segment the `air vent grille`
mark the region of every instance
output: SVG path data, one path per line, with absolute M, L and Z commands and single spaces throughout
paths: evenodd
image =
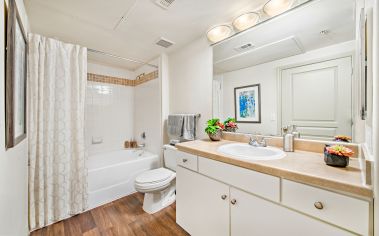
M 166 39 L 162 38 L 161 38 L 155 43 L 158 45 L 162 47 L 167 48 L 173 45 L 174 43 Z
M 162 8 L 167 10 L 175 0 L 156 0 L 155 2 L 158 6 L 162 7 Z
M 234 48 L 235 51 L 240 52 L 249 50 L 255 47 L 254 46 L 252 43 L 247 43 L 245 44 L 244 44 L 240 46 Z

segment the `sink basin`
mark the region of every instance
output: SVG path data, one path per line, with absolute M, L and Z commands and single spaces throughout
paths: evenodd
M 283 158 L 286 156 L 285 152 L 277 148 L 271 147 L 255 147 L 248 144 L 238 143 L 235 143 L 231 144 L 226 144 L 219 147 L 218 150 L 220 152 L 227 155 L 231 155 L 231 156 L 246 160 L 275 160 Z

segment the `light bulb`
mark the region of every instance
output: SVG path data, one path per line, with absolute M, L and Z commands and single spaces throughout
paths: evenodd
M 247 29 L 257 24 L 260 18 L 258 13 L 252 12 L 248 12 L 250 13 L 245 13 L 239 16 L 234 20 L 232 24 L 233 24 L 234 28 L 238 30 L 238 31 L 242 31 Z
M 270 0 L 264 5 L 263 10 L 267 15 L 272 17 L 280 14 L 290 9 L 292 6 L 294 2 L 294 0 Z
M 210 42 L 215 43 L 227 38 L 231 35 L 232 31 L 231 27 L 227 25 L 219 25 L 210 29 L 207 33 L 207 37 Z

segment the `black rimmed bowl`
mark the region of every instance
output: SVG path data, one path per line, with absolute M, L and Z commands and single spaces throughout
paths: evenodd
M 326 147 L 324 149 L 324 160 L 327 165 L 337 167 L 347 167 L 349 164 L 349 157 L 347 157 L 331 154 L 327 152 Z

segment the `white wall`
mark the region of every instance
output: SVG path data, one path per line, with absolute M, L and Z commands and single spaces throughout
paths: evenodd
M 86 119 L 85 129 L 86 144 L 88 148 L 88 152 L 90 156 L 97 153 L 105 152 L 122 149 L 124 145 L 124 140 L 131 140 L 134 136 L 134 88 L 130 86 L 108 84 L 88 81 L 86 94 L 85 121 Z M 88 63 L 88 72 L 98 74 L 130 79 L 135 79 L 135 73 L 131 71 L 92 63 Z M 92 142 L 93 138 L 98 139 L 102 139 L 102 143 L 98 144 L 93 144 Z
M 204 131 L 206 121 L 212 117 L 212 80 L 213 74 L 212 49 L 204 36 L 202 37 L 183 48 L 169 55 L 169 84 L 170 102 L 169 106 L 170 113 L 200 113 L 201 117 L 199 121 L 197 136 L 200 137 L 205 137 L 206 135 Z
M 88 61 L 87 68 L 88 73 L 92 73 L 101 75 L 105 75 L 114 77 L 130 79 L 132 80 L 135 79 L 136 75 L 137 75 L 134 71 L 130 71 L 125 69 L 109 66 L 90 61 Z
M 163 137 L 162 138 L 162 145 L 165 144 L 169 143 L 169 140 L 167 132 L 167 123 L 168 116 L 170 112 L 169 108 L 170 104 L 169 85 L 169 66 L 168 57 L 165 53 L 160 56 L 159 66 L 160 70 L 159 71 L 160 82 L 161 100 L 162 109 L 161 120 L 161 132 Z
M 4 47 L 0 47 L 0 76 L 0 139 L 0 236 L 19 236 L 28 235 L 28 181 L 27 152 L 27 141 L 25 140 L 13 148 L 6 151 L 4 146 L 5 142 L 5 118 L 4 96 L 4 72 L 5 66 L 4 51 Z M 18 8 L 25 29 L 29 32 L 29 27 L 27 17 L 22 0 L 16 0 Z M 2 27 L 0 31 L 0 45 L 4 45 L 4 2 L 0 1 L 0 11 L 1 13 L 0 20 Z
M 329 59 L 334 56 L 339 57 L 353 52 L 355 45 L 354 41 L 347 42 L 316 50 L 307 52 L 307 53 L 267 63 L 223 74 L 223 92 L 223 116 L 221 117 L 222 121 L 228 117 L 234 117 L 235 113 L 234 108 L 234 88 L 254 84 L 261 84 L 261 119 L 262 123 L 258 124 L 253 124 L 239 123 L 239 132 L 255 133 L 259 133 L 267 135 L 274 135 L 278 134 L 277 94 L 277 78 L 278 68 L 287 66 L 316 61 L 320 59 L 327 58 Z
M 134 88 L 134 136 L 139 143 L 145 143 L 146 147 L 145 149 L 155 154 L 161 155 L 162 145 L 161 117 L 161 101 L 160 78 L 158 78 L 139 85 Z M 144 73 L 147 74 L 158 69 L 148 66 L 143 66 L 135 71 L 136 75 Z M 159 64 L 159 58 L 149 63 L 154 64 Z M 146 139 L 142 139 L 141 135 L 144 131 L 146 135 Z

